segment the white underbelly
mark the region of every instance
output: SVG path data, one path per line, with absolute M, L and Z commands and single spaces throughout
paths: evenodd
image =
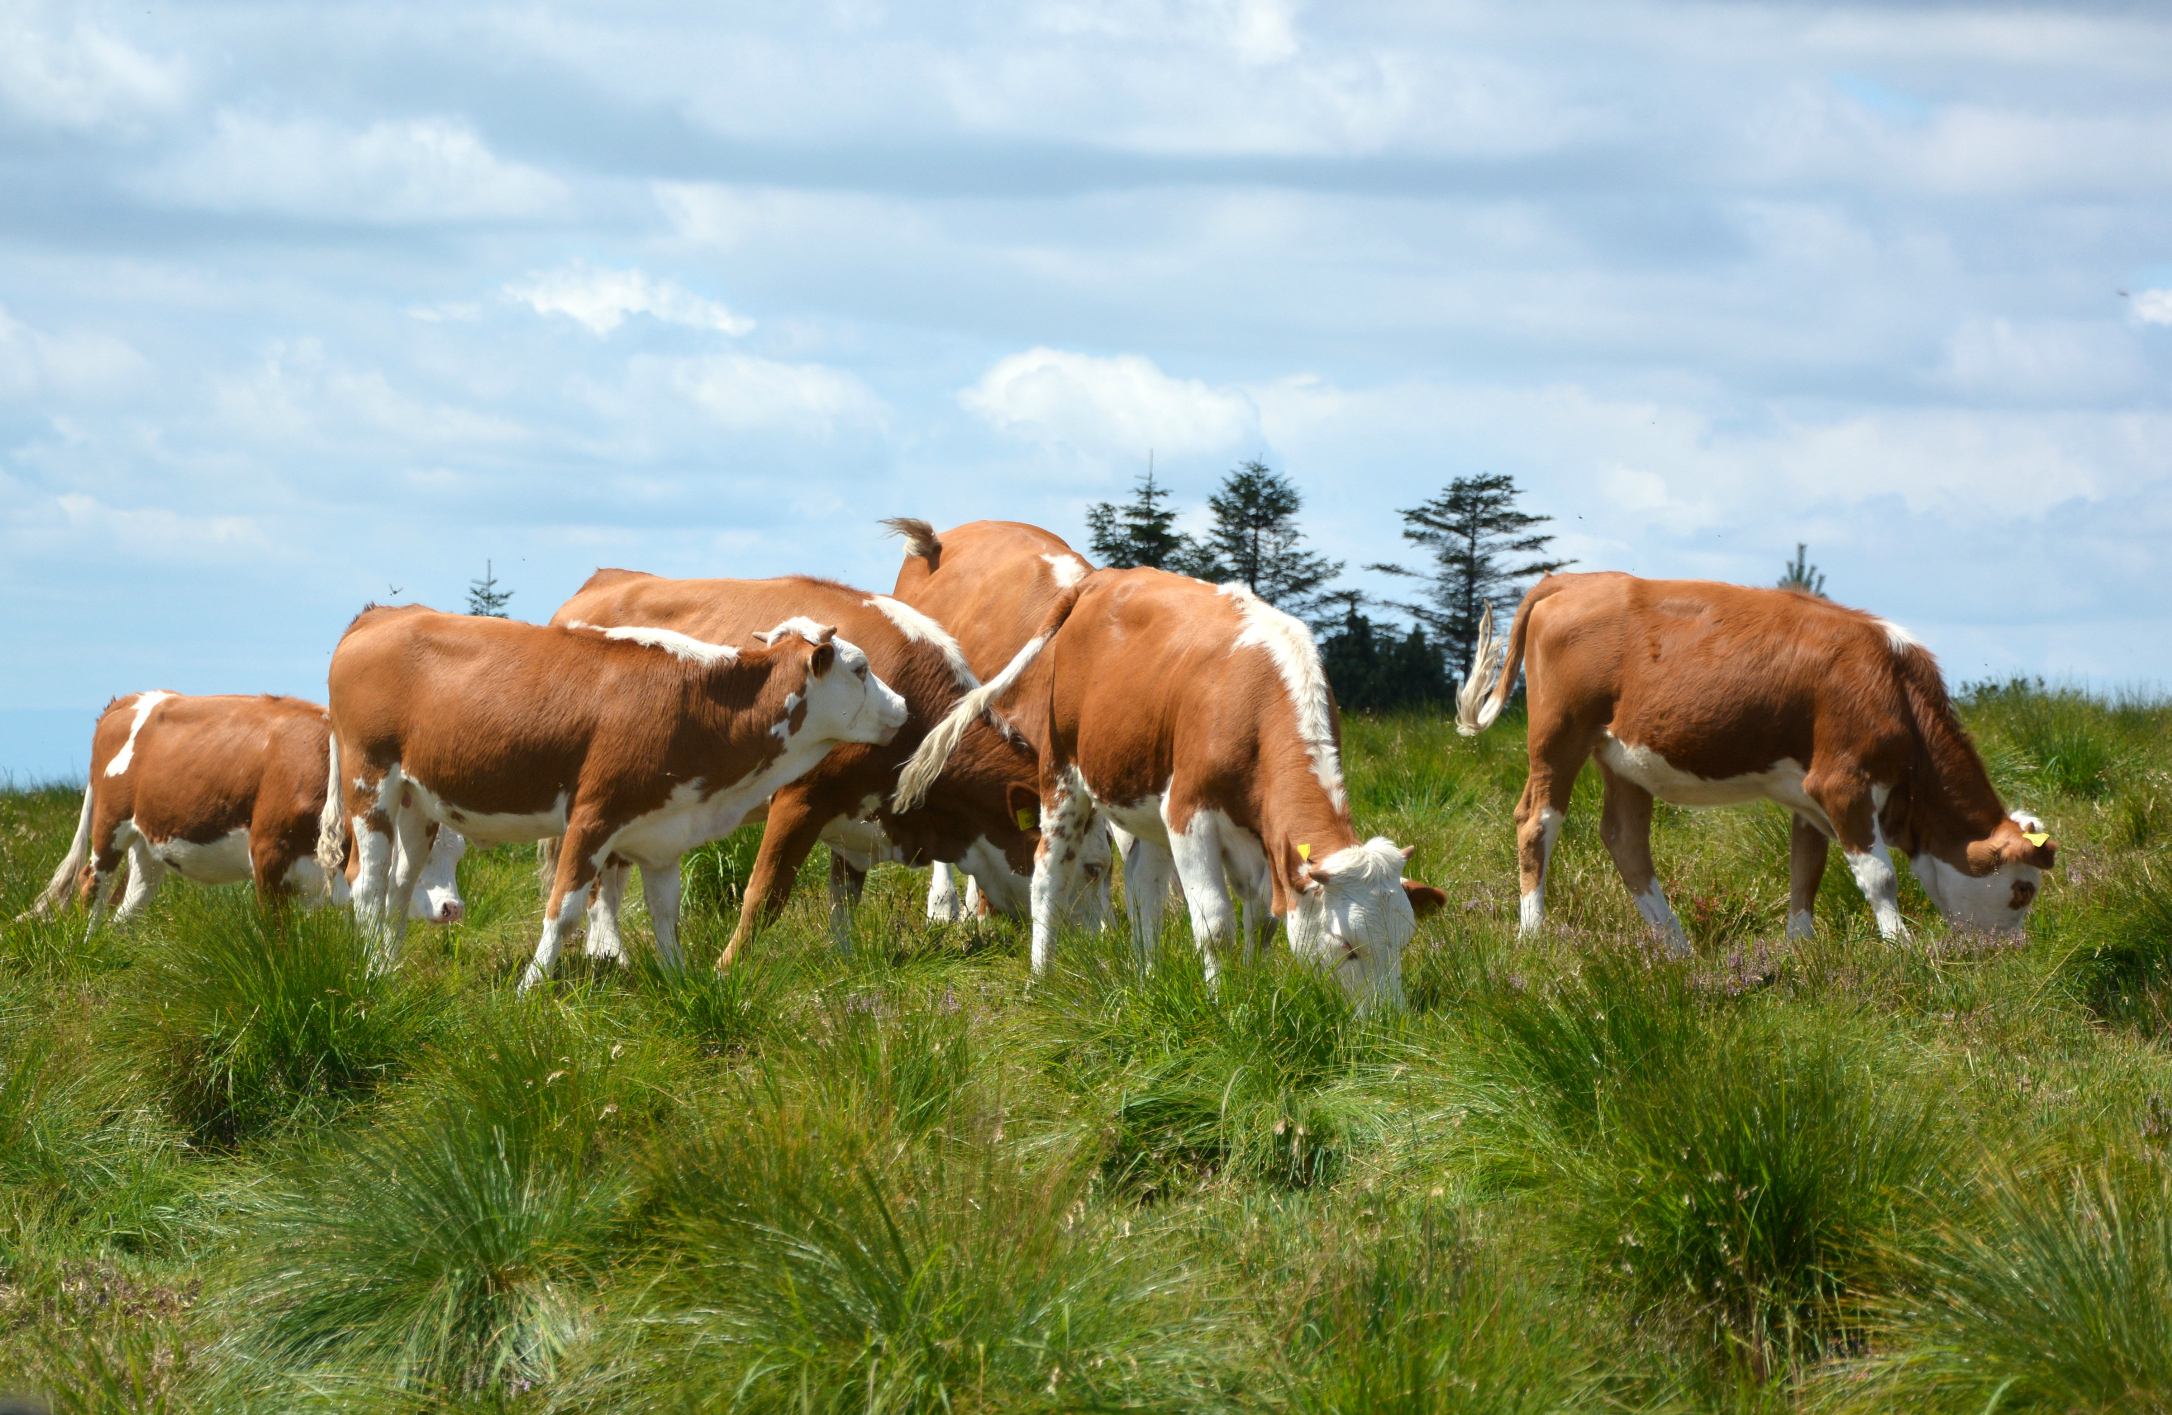
M 1830 827 L 1824 812 L 1802 790 L 1807 768 L 1792 758 L 1782 758 L 1764 770 L 1726 778 L 1707 778 L 1679 769 L 1654 750 L 1624 742 L 1607 733 L 1596 755 L 1611 771 L 1672 805 L 1696 808 L 1721 807 L 1769 799 L 1803 815 L 1829 833 Z
M 1131 835 L 1166 848 L 1169 843 L 1167 824 L 1162 814 L 1163 798 L 1156 796 L 1135 803 L 1120 805 L 1097 801 L 1096 805 L 1110 822 Z
M 419 806 L 428 817 L 457 831 L 472 843 L 487 845 L 533 841 L 562 835 L 565 831 L 570 796 L 561 790 L 550 810 L 539 812 L 513 813 L 491 813 L 470 811 L 430 790 L 422 783 L 410 780 L 407 784 Z
M 212 885 L 234 883 L 251 879 L 253 872 L 247 827 L 238 827 L 216 840 L 199 844 L 177 838 L 151 844 L 152 851 L 161 862 L 186 878 L 199 883 Z

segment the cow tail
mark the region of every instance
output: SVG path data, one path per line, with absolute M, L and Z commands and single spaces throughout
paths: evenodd
M 961 697 L 949 714 L 929 732 L 902 770 L 892 806 L 900 814 L 916 807 L 925 797 L 974 720 L 986 712 L 1015 685 L 1068 618 L 1077 603 L 1082 582 L 1062 592 L 1034 636 L 995 678 Z
M 902 537 L 906 541 L 905 549 L 907 556 L 918 556 L 925 560 L 931 573 L 938 568 L 942 549 L 941 541 L 929 522 L 918 518 L 896 516 L 880 523 L 888 528 L 890 534 Z
M 1534 606 L 1563 588 L 1550 576 L 1528 591 L 1519 605 L 1508 640 L 1503 644 L 1492 632 L 1493 609 L 1490 602 L 1482 612 L 1470 673 L 1457 696 L 1457 732 L 1464 736 L 1477 736 L 1491 726 L 1504 710 L 1525 657 L 1529 619 Z
M 28 911 L 19 917 L 23 919 L 47 913 L 64 902 L 90 857 L 90 841 L 94 812 L 94 784 L 87 784 L 84 792 L 78 825 L 67 855 L 56 870 L 47 886 Z
M 332 892 L 332 881 L 343 872 L 346 862 L 347 843 L 338 734 L 336 728 L 328 732 L 328 770 L 324 804 L 320 811 L 318 836 L 315 857 L 324 875 L 325 889 Z

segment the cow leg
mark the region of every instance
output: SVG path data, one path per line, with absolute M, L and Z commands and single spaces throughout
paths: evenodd
M 414 891 L 426 865 L 430 849 L 430 820 L 420 809 L 403 801 L 391 812 L 391 858 L 388 865 L 383 926 L 387 946 L 380 958 L 384 970 L 398 966 L 400 948 L 408 926 Z
M 1814 904 L 1828 861 L 1829 843 L 1825 835 L 1802 815 L 1791 813 L 1790 852 L 1790 906 L 1786 932 L 1789 938 L 1808 938 L 1814 935 Z
M 950 865 L 939 861 L 933 864 L 925 914 L 930 921 L 955 923 L 963 920 L 966 916 Z
M 1804 779 L 1804 791 L 1827 814 L 1859 888 L 1873 909 L 1881 936 L 1889 940 L 1905 938 L 1909 933 L 1899 909 L 1898 881 L 1877 816 L 1883 793 L 1879 788 L 1869 787 L 1858 778 L 1843 777 L 1836 781 Z
M 1690 952 L 1688 941 L 1658 882 L 1650 850 L 1653 797 L 1647 790 L 1609 770 L 1602 761 L 1599 767 L 1605 791 L 1600 835 L 1641 915 L 1671 954 L 1681 956 Z
M 129 879 L 119 907 L 114 916 L 115 922 L 122 922 L 132 918 L 146 907 L 162 882 L 167 868 L 154 852 L 150 842 L 139 835 L 134 835 L 128 851 Z
M 1236 910 L 1228 890 L 1219 828 L 1213 814 L 1196 810 L 1181 831 L 1172 824 L 1169 832 L 1170 852 L 1188 904 L 1194 938 L 1208 982 L 1214 983 L 1220 974 L 1219 949 L 1237 933 Z M 1165 800 L 1163 817 L 1168 821 L 1172 814 Z
M 849 953 L 853 939 L 852 920 L 864 893 L 867 872 L 872 862 L 865 857 L 848 860 L 846 852 L 831 846 L 830 877 L 831 929 L 834 942 L 841 952 Z
M 1126 903 L 1135 947 L 1142 969 L 1150 968 L 1157 952 L 1168 894 L 1168 883 L 1174 872 L 1174 860 L 1168 848 L 1126 833 L 1117 837 L 1122 853 Z
M 1084 874 L 1081 855 L 1088 833 L 1099 827 L 1087 789 L 1075 771 L 1069 771 L 1053 783 L 1044 782 L 1040 824 L 1042 837 L 1037 850 L 1031 893 L 1032 925 L 1031 968 L 1036 975 L 1044 973 L 1051 963 L 1060 922 L 1069 918 Z
M 1563 824 L 1574 781 L 1583 759 L 1581 753 L 1572 758 L 1565 752 L 1550 752 L 1534 743 L 1530 774 L 1516 810 L 1520 900 L 1519 932 L 1526 935 L 1536 932 L 1543 922 L 1545 878 L 1550 857 Z
M 716 965 L 720 971 L 729 967 L 754 934 L 773 921 L 788 902 L 797 874 L 825 828 L 838 812 L 814 804 L 807 792 L 788 787 L 772 796 L 757 858 L 751 871 L 739 920 Z
M 967 874 L 963 904 L 965 917 L 976 919 L 989 916 L 993 911 L 988 900 L 982 891 L 977 877 Z
M 644 899 L 652 922 L 657 960 L 664 967 L 675 971 L 683 967 L 683 957 L 677 938 L 682 886 L 681 862 L 675 859 L 666 867 L 653 868 L 643 865 Z
M 357 861 L 357 872 L 351 895 L 358 920 L 364 921 L 382 937 L 387 925 L 386 906 L 393 852 L 392 823 L 382 812 L 372 808 L 354 815 L 351 820 Z
M 624 952 L 620 922 L 624 894 L 632 866 L 621 857 L 614 855 L 607 860 L 596 877 L 587 911 L 584 952 L 587 957 L 624 962 Z M 646 892 L 649 872 L 644 866 L 643 875 Z
M 544 912 L 544 925 L 533 959 L 523 973 L 518 990 L 523 992 L 548 979 L 566 939 L 576 925 L 577 904 L 599 872 L 598 856 L 609 839 L 600 822 L 587 818 L 571 819 L 557 858 L 557 871 Z

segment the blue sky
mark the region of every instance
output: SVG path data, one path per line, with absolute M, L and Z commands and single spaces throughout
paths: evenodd
M 488 558 L 523 617 L 543 618 L 599 564 L 718 576 L 810 571 L 887 589 L 898 560 L 879 517 L 1029 519 L 1083 542 L 1084 507 L 1122 494 L 1147 461 L 1193 507 L 1234 462 L 1256 456 L 1298 480 L 1315 543 L 1352 564 L 1403 557 L 1396 514 L 1461 474 L 1512 473 L 1582 567 L 1769 583 L 1801 539 L 1839 597 L 1911 625 L 1960 679 L 2024 671 L 2104 686 L 2172 683 L 2172 22 L 2149 5 L 1300 4 L 1287 0 L 762 5 L 0 4 L 0 661 L 0 768 L 25 779 L 82 770 L 94 710 L 124 690 L 287 691 L 318 697 L 338 630 L 372 596 L 457 606 Z

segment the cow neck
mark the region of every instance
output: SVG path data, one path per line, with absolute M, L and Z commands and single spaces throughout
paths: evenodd
M 790 672 L 784 655 L 773 650 L 744 650 L 736 661 L 689 667 L 684 689 L 688 719 L 697 726 L 705 754 L 724 758 L 724 769 L 709 777 L 710 793 L 765 769 L 786 752 L 789 738 L 774 731 L 779 722 L 788 721 L 795 732 L 807 713 L 805 674 Z M 800 702 L 788 720 L 785 703 L 794 691 L 802 694 Z M 753 758 L 744 769 L 734 769 L 742 752 Z M 791 684 L 781 683 L 780 678 L 795 679 Z
M 1254 787 L 1254 811 L 1257 831 L 1273 868 L 1281 912 L 1286 912 L 1287 901 L 1295 895 L 1294 881 L 1290 877 L 1293 859 L 1316 865 L 1339 852 L 1359 843 L 1346 808 L 1337 806 L 1306 761 L 1300 766 L 1285 765 L 1280 771 L 1262 773 L 1263 779 Z
M 1928 851 L 1965 870 L 1967 844 L 1991 837 L 2007 814 L 1967 731 L 1961 726 L 1930 656 L 1917 648 L 1903 656 L 1901 674 L 1912 716 L 1916 746 L 1910 779 L 1889 804 L 1888 837 L 1910 857 Z

